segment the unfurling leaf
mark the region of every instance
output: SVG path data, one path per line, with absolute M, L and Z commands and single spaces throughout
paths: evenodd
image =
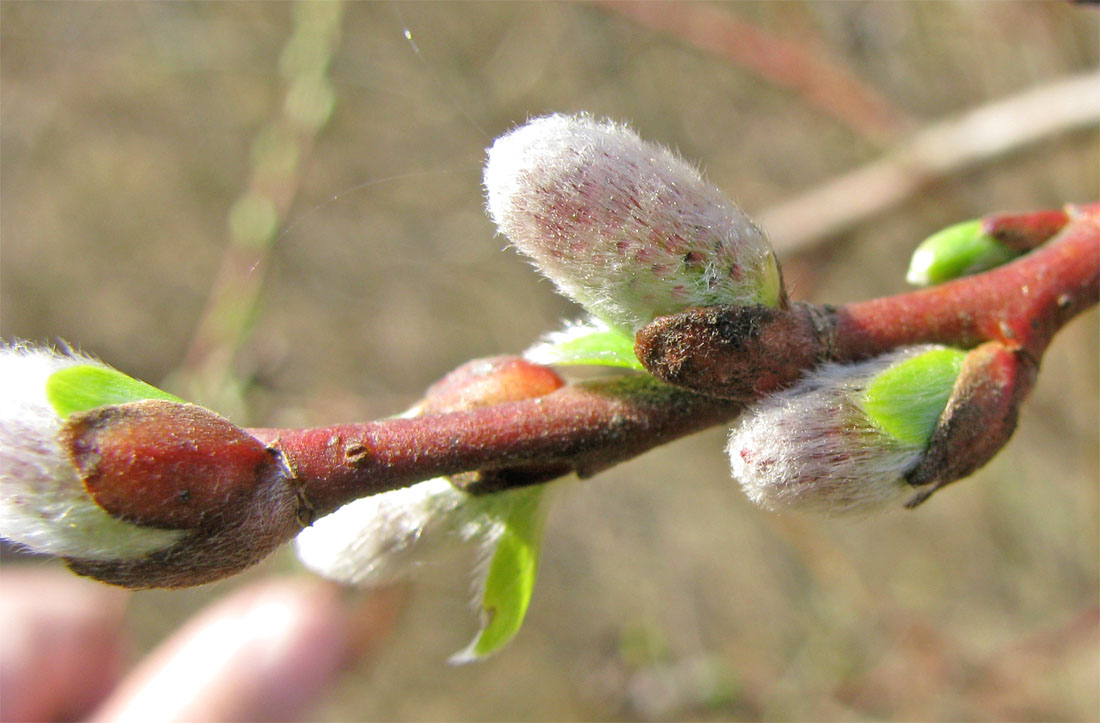
M 513 638 L 522 625 L 535 584 L 543 532 L 544 516 L 542 506 L 544 487 L 538 486 L 499 494 L 495 523 L 501 526 L 496 542 L 486 546 L 492 550 L 484 580 L 479 593 L 480 599 L 478 605 L 482 615 L 482 627 L 468 647 L 451 657 L 451 663 L 463 663 L 481 659 L 499 650 Z
M 61 418 L 66 418 L 73 413 L 85 411 L 101 406 L 150 399 L 178 402 L 182 400 L 147 383 L 136 379 L 112 368 L 96 364 L 78 364 L 58 370 L 51 375 L 45 385 L 46 397 Z

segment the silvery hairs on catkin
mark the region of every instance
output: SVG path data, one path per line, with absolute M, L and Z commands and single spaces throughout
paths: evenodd
M 793 387 L 760 400 L 747 410 L 731 433 L 728 448 L 733 475 L 753 502 L 772 511 L 797 510 L 829 514 L 866 514 L 897 504 L 914 492 L 903 476 L 918 464 L 925 450 L 924 444 L 904 441 L 887 433 L 868 415 L 862 405 L 863 394 L 875 377 L 897 364 L 941 347 L 917 345 L 856 364 L 826 364 L 812 371 Z M 918 387 L 912 390 L 914 402 L 943 391 Z
M 718 190 L 704 181 L 697 170 L 669 150 L 642 140 L 629 127 L 583 115 L 557 115 L 537 118 L 497 139 L 489 151 L 484 175 L 489 214 L 500 230 L 561 292 L 613 326 L 632 332 L 658 317 L 690 307 L 723 304 L 777 304 L 780 292 L 778 270 L 771 247 L 763 232 Z

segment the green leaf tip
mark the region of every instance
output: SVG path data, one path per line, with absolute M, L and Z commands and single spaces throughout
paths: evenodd
M 645 371 L 634 352 L 634 340 L 632 336 L 616 329 L 600 328 L 587 332 L 588 327 L 583 327 L 587 333 L 571 334 L 565 333 L 556 338 L 552 338 L 539 347 L 537 362 L 548 365 L 581 365 L 617 367 Z
M 111 404 L 120 404 L 148 399 L 182 402 L 179 398 L 109 367 L 92 364 L 80 364 L 67 367 L 53 373 L 47 380 L 45 387 L 46 399 L 62 419 L 66 418 L 72 414 Z
M 770 263 L 763 263 L 760 273 L 760 285 L 758 295 L 761 304 L 773 308 L 779 307 L 783 296 L 783 283 L 778 263 L 771 253 Z
M 493 654 L 505 646 L 518 632 L 522 625 L 534 588 L 540 552 L 544 516 L 542 512 L 543 485 L 506 493 L 510 498 L 498 521 L 504 526 L 489 563 L 479 603 L 483 618 L 482 627 L 468 647 L 452 656 L 450 663 L 457 664 L 471 662 Z
M 982 219 L 978 219 L 949 226 L 920 243 L 912 255 L 906 279 L 911 284 L 918 286 L 930 286 L 991 269 L 1015 258 L 1020 252 L 999 242 L 984 232 Z
M 903 443 L 924 446 L 928 441 L 949 399 L 967 352 L 952 348 L 940 348 L 931 350 L 895 365 L 875 377 L 864 392 L 862 406 L 867 415 L 886 433 Z

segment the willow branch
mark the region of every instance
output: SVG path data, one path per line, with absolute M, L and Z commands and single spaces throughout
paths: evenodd
M 133 588 L 190 586 L 219 579 L 256 563 L 315 519 L 357 499 L 444 475 L 474 494 L 540 483 L 571 473 L 588 476 L 688 434 L 728 421 L 748 403 L 792 384 L 822 361 L 851 361 L 926 341 L 971 348 L 920 462 L 905 478 L 918 491 L 908 504 L 917 505 L 937 489 L 976 470 L 998 451 L 1015 428 L 1018 406 L 1031 387 L 1040 357 L 1056 331 L 1100 297 L 1100 205 L 1058 212 L 987 218 L 994 233 L 1036 250 L 1001 268 L 927 290 L 833 308 L 781 301 L 778 308 L 753 305 L 694 308 L 657 319 L 638 332 L 634 351 L 649 372 L 568 384 L 549 368 L 511 356 L 464 364 L 428 390 L 417 416 L 322 428 L 243 430 L 208 409 L 161 397 L 76 409 L 61 421 L 46 415 L 47 441 L 6 463 L 33 474 L 42 468 L 38 447 L 58 450 L 50 465 L 69 484 L 58 493 L 88 516 L 91 531 L 113 543 L 57 549 L 74 571 Z M 16 506 L 23 519 L 68 545 L 70 526 L 33 507 Z M 118 382 L 116 373 L 49 354 L 37 363 L 66 365 L 86 377 L 96 369 Z M 24 447 L 39 431 L 15 434 Z M 11 359 L 26 362 L 28 353 L 15 350 Z
M 652 448 L 730 419 L 739 412 L 741 404 L 709 397 L 667 385 L 647 376 L 638 374 L 569 385 L 543 397 L 459 412 L 301 430 L 252 429 L 247 431 L 283 455 L 295 478 L 303 482 L 306 498 L 320 515 L 356 498 L 404 486 L 434 477 L 472 471 L 495 471 L 538 465 L 538 471 L 514 476 L 508 487 L 545 481 L 543 469 L 556 470 L 555 478 L 572 471 L 586 477 L 640 454 Z
M 652 448 L 733 418 L 746 402 L 794 382 L 806 370 L 826 359 L 853 360 L 911 344 L 936 342 L 968 347 L 993 339 L 1039 357 L 1057 329 L 1078 313 L 1097 303 L 1100 274 L 1100 215 L 1095 208 L 1079 211 L 1058 236 L 1035 251 L 997 270 L 922 291 L 830 308 L 798 304 L 779 314 L 781 322 L 735 318 L 732 331 L 771 329 L 775 334 L 756 335 L 752 346 L 723 326 L 723 308 L 697 309 L 658 320 L 638 334 L 638 355 L 660 379 L 707 392 L 703 394 L 636 374 L 569 385 L 542 397 L 465 411 L 302 430 L 254 429 L 249 432 L 282 456 L 313 510 L 322 514 L 356 498 L 412 484 L 433 477 L 475 471 L 496 471 L 506 487 L 536 483 L 573 471 L 584 477 L 629 459 Z M 1036 242 L 1049 231 L 1033 214 L 1008 224 Z M 743 384 L 749 378 L 749 387 L 731 395 L 726 385 Z

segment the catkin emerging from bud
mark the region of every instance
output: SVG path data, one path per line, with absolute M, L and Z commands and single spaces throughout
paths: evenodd
M 116 560 L 136 558 L 170 546 L 183 537 L 182 531 L 141 526 L 113 517 L 96 503 L 69 456 L 63 451 L 59 438 L 63 419 L 47 397 L 47 382 L 57 372 L 80 365 L 104 366 L 95 360 L 77 355 L 63 355 L 52 350 L 19 345 L 0 345 L 0 536 L 36 552 L 98 560 Z
M 733 473 L 749 498 L 766 509 L 808 511 L 829 514 L 866 514 L 900 502 L 915 491 L 903 476 L 919 464 L 937 420 L 945 407 L 966 352 L 935 346 L 921 346 L 905 349 L 857 364 L 828 364 L 817 369 L 792 388 L 763 399 L 746 412 L 731 435 L 728 447 Z
M 302 501 L 290 471 L 276 453 L 247 432 L 208 409 L 190 404 L 92 359 L 19 344 L 0 345 L 0 536 L 36 552 L 61 556 L 73 571 L 110 583 L 133 588 L 193 586 L 231 575 L 263 558 L 298 531 Z
M 614 327 L 632 333 L 655 318 L 695 306 L 754 304 L 779 305 L 783 294 L 776 259 L 763 232 L 715 188 L 706 183 L 696 169 L 665 148 L 642 141 L 630 128 L 585 116 L 552 115 L 535 119 L 498 139 L 489 150 L 485 175 L 489 214 L 501 232 L 568 296 Z

